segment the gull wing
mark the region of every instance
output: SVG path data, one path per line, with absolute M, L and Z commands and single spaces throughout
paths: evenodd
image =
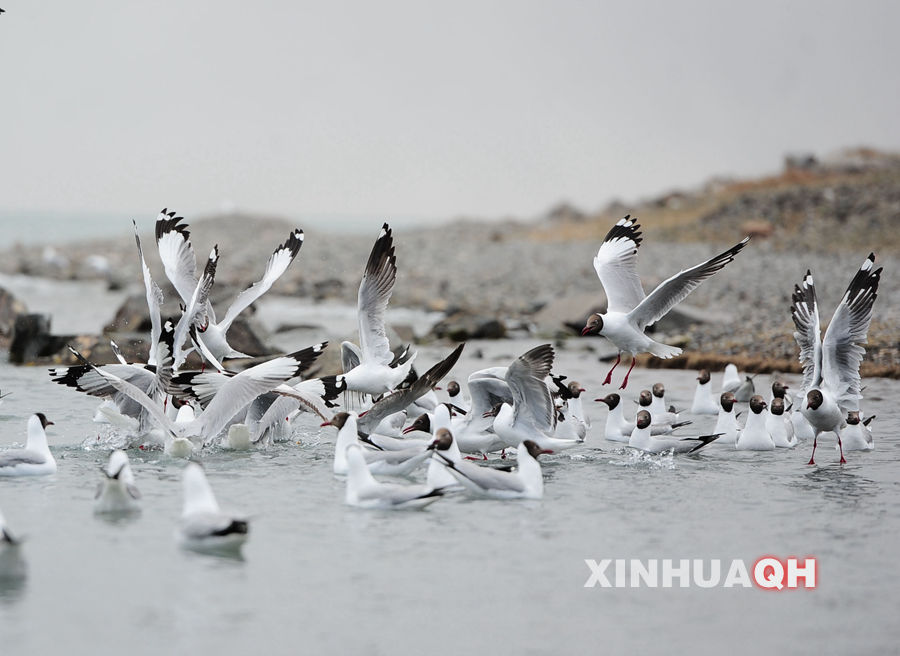
M 524 484 L 520 477 L 514 473 L 477 465 L 471 462 L 464 461 L 454 462 L 437 452 L 439 459 L 456 478 L 464 483 L 468 483 L 482 490 L 524 492 L 525 488 Z
M 185 305 L 189 304 L 190 300 L 197 285 L 198 279 L 196 271 L 196 258 L 190 240 L 190 234 L 187 224 L 182 223 L 184 217 L 176 217 L 174 212 L 168 212 L 164 208 L 157 217 L 155 232 L 159 253 L 166 275 L 178 293 Z
M 358 421 L 358 429 L 367 434 L 376 428 L 382 419 L 405 408 L 430 390 L 449 373 L 458 360 L 465 345 L 461 343 L 447 357 L 433 366 L 408 387 L 404 389 L 399 389 L 384 397 L 373 405 Z M 341 376 L 337 376 L 337 380 L 341 381 Z
M 732 247 L 720 254 L 702 263 L 690 268 L 679 272 L 662 283 L 648 296 L 635 307 L 629 314 L 630 321 L 642 331 L 668 313 L 674 306 L 682 301 L 705 280 L 719 271 L 732 260 L 742 250 L 749 240 L 749 235 Z
M 190 329 L 195 323 L 208 324 L 209 318 L 207 314 L 209 306 L 209 295 L 213 287 L 219 253 L 217 244 L 211 251 L 202 275 L 182 313 L 181 317 L 174 328 L 173 345 L 174 368 L 181 367 L 187 356 L 187 352 L 183 350 L 183 346 L 189 335 Z
M 859 367 L 866 350 L 861 345 L 867 343 L 867 335 L 882 269 L 873 270 L 875 258 L 874 254 L 870 254 L 854 277 L 836 310 L 826 332 L 822 345 L 823 376 L 825 383 L 836 399 L 844 414 L 851 410 L 858 410 L 861 396 Z
M 304 240 L 304 232 L 299 229 L 295 229 L 286 241 L 275 249 L 269 258 L 262 278 L 240 293 L 231 304 L 219 325 L 222 331 L 226 331 L 241 312 L 248 307 L 266 292 L 282 276 L 299 252 Z
M 822 344 L 820 323 L 813 277 L 808 269 L 802 282 L 793 289 L 791 311 L 796 330 L 793 335 L 800 349 L 799 360 L 803 367 L 803 378 L 802 389 L 806 391 L 820 386 L 822 379 Z
M 593 265 L 607 296 L 607 311 L 628 313 L 645 298 L 639 277 L 635 271 L 636 256 L 642 239 L 639 224 L 628 215 L 616 223 L 606 236 L 593 261 Z
M 513 362 L 507 371 L 506 380 L 513 398 L 514 421 L 518 422 L 524 419 L 531 422 L 534 427 L 543 432 L 552 432 L 556 425 L 556 415 L 550 391 L 545 381 L 551 370 L 555 354 L 552 345 L 544 344 L 528 351 Z
M 361 360 L 385 365 L 389 365 L 394 357 L 390 349 L 385 327 L 385 314 L 396 279 L 396 263 L 391 228 L 385 223 L 371 251 L 358 292 L 358 314 Z
M 136 243 L 141 263 L 142 272 L 145 288 L 145 292 L 149 310 L 151 323 L 151 339 L 148 364 L 156 364 L 155 355 L 162 324 L 160 308 L 163 302 L 163 295 L 161 290 L 152 278 L 150 270 L 145 261 L 136 223 L 133 220 Z

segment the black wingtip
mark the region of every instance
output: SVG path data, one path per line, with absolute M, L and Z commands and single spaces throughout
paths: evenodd
M 165 207 L 157 219 L 155 230 L 155 237 L 158 242 L 162 237 L 171 232 L 177 232 L 181 234 L 186 241 L 190 236 L 190 232 L 186 223 L 182 224 L 184 220 L 183 217 L 177 217 L 174 212 L 167 213 Z M 162 218 L 163 216 L 168 218 Z
M 211 535 L 221 537 L 231 535 L 233 534 L 244 535 L 248 534 L 249 530 L 248 522 L 244 520 L 232 520 L 228 526 L 222 529 L 212 532 Z
M 639 247 L 642 241 L 642 233 L 636 219 L 632 219 L 629 213 L 624 218 L 620 220 L 612 227 L 603 240 L 605 242 L 620 239 L 626 239 L 635 242 L 635 247 Z

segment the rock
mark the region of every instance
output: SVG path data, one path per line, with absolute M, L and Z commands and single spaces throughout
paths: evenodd
M 18 299 L 11 293 L 5 289 L 0 288 L 0 336 L 8 337 L 12 335 L 16 317 L 26 313 L 27 309 L 24 303 Z
M 51 319 L 49 315 L 39 314 L 19 314 L 15 320 L 12 340 L 9 351 L 9 361 L 14 364 L 31 364 L 50 357 L 66 349 L 66 345 L 73 340 L 73 336 L 55 336 L 50 333 Z
M 474 315 L 463 310 L 443 319 L 432 328 L 432 334 L 438 338 L 446 338 L 456 341 L 465 341 L 469 339 L 500 339 L 506 337 L 506 329 L 503 323 L 493 316 Z
M 278 352 L 267 346 L 262 336 L 266 332 L 254 321 L 238 317 L 232 324 L 227 333 L 228 343 L 236 350 L 254 357 L 274 354 Z
M 590 293 L 575 294 L 557 298 L 546 304 L 532 316 L 531 320 L 537 333 L 542 336 L 554 336 L 561 332 L 573 332 L 579 335 L 591 313 L 605 311 L 606 305 L 602 292 L 594 294 Z

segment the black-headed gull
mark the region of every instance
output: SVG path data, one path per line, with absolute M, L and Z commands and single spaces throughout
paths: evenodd
M 656 454 L 671 451 L 680 454 L 694 453 L 720 437 L 716 434 L 691 437 L 684 437 L 668 436 L 658 437 L 651 434 L 651 414 L 645 410 L 640 410 L 636 416 L 636 424 L 628 442 L 629 447 L 643 452 Z
M 713 415 L 717 415 L 719 411 L 719 405 L 713 395 L 710 372 L 706 369 L 700 369 L 697 379 L 697 384 L 690 411 L 691 414 Z
M 406 485 L 395 483 L 383 483 L 374 478 L 364 456 L 363 448 L 356 444 L 351 444 L 346 447 L 345 455 L 348 465 L 345 496 L 345 504 L 352 506 L 370 509 L 387 509 L 391 510 L 408 509 L 420 509 L 436 501 L 443 495 L 443 491 L 430 485 L 414 484 Z
M 565 439 L 554 437 L 557 423 L 557 414 L 547 381 L 556 354 L 550 344 L 543 344 L 530 350 L 518 358 L 508 367 L 505 379 L 513 398 L 513 404 L 503 403 L 493 423 L 493 431 L 509 447 L 514 447 L 527 440 L 535 442 L 542 449 L 554 451 L 572 448 L 583 443 L 583 439 Z
M 246 518 L 236 517 L 222 512 L 210 486 L 202 466 L 195 462 L 187 462 L 182 475 L 184 502 L 177 535 L 179 543 L 186 548 L 198 551 L 226 552 L 239 550 L 248 537 L 249 526 Z
M 735 393 L 742 382 L 737 366 L 732 363 L 728 363 L 724 370 L 722 382 L 721 392 L 728 392 Z
M 734 446 L 738 450 L 761 451 L 775 450 L 776 445 L 767 427 L 768 411 L 768 405 L 761 395 L 753 395 L 749 400 L 749 413 L 745 424 L 738 436 Z
M 363 457 L 372 473 L 395 476 L 407 476 L 424 464 L 430 455 L 425 442 L 411 440 L 409 448 L 398 450 L 381 449 L 369 441 L 374 450 L 363 450 Z M 358 428 L 358 418 L 355 412 L 338 412 L 330 421 L 322 423 L 322 427 L 333 426 L 338 429 L 333 461 L 333 471 L 335 475 L 346 475 L 349 470 L 349 463 L 347 459 L 347 447 L 354 444 L 359 445 L 361 439 L 368 440 L 366 434 L 360 435 Z
M 446 454 L 449 446 L 445 440 L 435 442 L 435 453 L 440 461 L 459 482 L 470 492 L 477 496 L 499 499 L 511 499 L 516 498 L 539 499 L 543 497 L 543 476 L 541 466 L 537 459 L 539 455 L 549 452 L 533 441 L 527 440 L 517 446 L 517 467 L 511 472 L 456 459 Z
M 45 430 L 47 426 L 54 424 L 42 413 L 36 413 L 27 420 L 27 436 L 25 449 L 11 449 L 0 453 L 0 476 L 15 476 L 48 475 L 57 472 L 57 464 L 49 448 Z
M 632 354 L 631 366 L 619 389 L 626 389 L 629 375 L 634 366 L 634 356 L 646 352 L 658 357 L 668 359 L 680 354 L 682 349 L 656 342 L 645 334 L 646 328 L 652 325 L 688 296 L 699 284 L 719 271 L 736 257 L 749 240 L 749 236 L 729 249 L 705 262 L 679 272 L 661 283 L 649 296 L 645 295 L 635 268 L 636 256 L 642 239 L 637 222 L 628 215 L 610 230 L 593 261 L 596 272 L 607 296 L 607 313 L 595 313 L 589 317 L 581 335 L 603 335 L 617 347 L 619 355 L 603 384 L 610 384 L 613 369 L 618 365 L 623 351 Z
M 844 451 L 865 450 L 870 450 L 874 449 L 874 444 L 873 435 L 869 425 L 875 417 L 874 415 L 862 420 L 858 411 L 849 411 L 846 420 L 847 425 L 842 434 L 843 447 Z
M 637 422 L 625 419 L 620 394 L 612 393 L 602 398 L 595 399 L 596 402 L 604 403 L 609 409 L 605 426 L 605 438 L 611 441 L 628 443 Z M 692 424 L 690 420 L 668 424 L 651 424 L 651 434 L 656 435 L 670 435 L 675 429 Z
M 737 420 L 737 415 L 734 409 L 735 401 L 733 392 L 723 392 L 720 396 L 720 406 L 715 427 L 713 432 L 721 435 L 716 444 L 727 444 L 732 445 L 737 441 L 741 428 Z
M 304 232 L 295 228 L 284 243 L 276 247 L 267 262 L 262 278 L 237 295 L 221 320 L 217 321 L 211 304 L 206 303 L 206 323 L 193 334 L 203 349 L 212 355 L 215 362 L 220 362 L 226 358 L 249 357 L 229 346 L 227 339 L 227 331 L 238 316 L 266 292 L 284 273 L 299 253 L 304 241 Z M 164 209 L 157 218 L 155 231 L 157 244 L 166 275 L 172 283 L 187 308 L 197 288 L 198 278 L 196 271 L 196 261 L 187 224 L 183 223 L 184 219 Z
M 70 351 L 85 364 L 93 368 L 114 388 L 142 405 L 168 436 L 181 439 L 188 439 L 201 445 L 208 445 L 225 429 L 234 417 L 244 410 L 257 397 L 272 390 L 287 380 L 300 375 L 311 366 L 327 345 L 327 341 L 299 351 L 265 361 L 228 378 L 202 412 L 192 422 L 180 423 L 170 420 L 163 407 L 134 385 L 88 362 L 76 351 L 70 347 Z
M 345 382 L 348 390 L 375 396 L 389 392 L 397 387 L 407 378 L 416 355 L 407 348 L 396 355 L 391 351 L 385 325 L 385 313 L 393 291 L 397 272 L 391 228 L 385 222 L 369 256 L 358 293 L 359 346 L 349 342 L 342 342 L 342 362 Z
M 122 450 L 115 450 L 110 455 L 107 465 L 102 470 L 105 479 L 98 485 L 93 509 L 96 514 L 124 514 L 138 512 L 140 508 L 138 501 L 141 496 L 135 484 L 134 477 L 127 454 Z
M 666 409 L 664 403 L 650 390 L 644 390 L 640 391 L 638 402 L 641 409 L 648 411 L 651 415 L 652 426 L 661 426 L 672 425 L 678 422 L 678 413 L 674 412 L 674 408 Z M 657 383 L 654 387 L 661 384 Z
M 789 418 L 785 413 L 785 403 L 784 398 L 776 397 L 769 402 L 769 414 L 766 421 L 766 427 L 776 447 L 781 448 L 793 448 L 798 442 L 793 430 L 793 426 Z
M 818 436 L 823 432 L 834 432 L 837 436 L 841 464 L 845 463 L 841 441 L 841 431 L 845 424 L 844 418 L 849 411 L 858 411 L 861 392 L 859 369 L 865 350 L 862 345 L 866 342 L 882 268 L 874 269 L 875 255 L 871 253 L 854 276 L 834 313 L 823 340 L 821 333 L 813 276 L 808 270 L 800 286 L 796 285 L 792 297 L 792 316 L 796 329 L 793 335 L 800 348 L 800 361 L 803 366 L 803 390 L 807 396 L 801 404 L 801 412 L 814 429 L 813 451 L 808 464 L 813 465 Z

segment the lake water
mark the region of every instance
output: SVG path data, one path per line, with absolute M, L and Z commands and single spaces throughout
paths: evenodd
M 252 530 L 241 561 L 180 551 L 173 537 L 181 507 L 180 462 L 158 453 L 130 452 L 143 502 L 141 516 L 113 523 L 92 516 L 92 499 L 107 452 L 79 446 L 98 431 L 91 419 L 97 401 L 50 383 L 44 368 L 15 368 L 0 363 L 0 390 L 13 392 L 0 407 L 0 449 L 23 441 L 26 416 L 43 410 L 54 423 L 48 435 L 60 469 L 54 477 L 0 480 L 0 506 L 14 532 L 26 538 L 22 551 L 30 572 L 24 582 L 0 590 L 0 643 L 3 654 L 354 653 L 358 654 L 565 653 L 894 653 L 900 632 L 894 617 L 900 604 L 900 577 L 894 552 L 900 530 L 896 395 L 900 392 L 898 381 L 868 380 L 866 412 L 876 415 L 876 451 L 848 453 L 848 465 L 840 467 L 832 443 L 820 444 L 817 467 L 806 466 L 811 446 L 752 455 L 714 444 L 698 457 L 636 459 L 602 438 L 605 406 L 585 400 L 594 425 L 585 446 L 544 460 L 545 496 L 541 501 L 500 502 L 448 497 L 419 512 L 370 512 L 343 505 L 344 484 L 331 473 L 334 434 L 310 419 L 299 424 L 294 442 L 244 454 L 210 452 L 202 459 L 222 507 L 249 514 Z M 750 566 L 763 555 L 818 557 L 818 588 L 775 593 L 753 588 L 584 588 L 590 573 L 584 559 L 742 559 Z M 599 384 L 607 368 L 573 340 L 559 354 L 556 370 L 582 382 L 590 400 L 607 392 Z M 461 380 L 475 369 L 507 363 L 537 341 L 471 343 L 453 376 Z M 629 394 L 662 379 L 677 406 L 690 404 L 694 372 L 634 370 Z M 423 368 L 450 350 L 430 346 L 419 353 Z M 708 429 L 711 418 L 696 422 Z

